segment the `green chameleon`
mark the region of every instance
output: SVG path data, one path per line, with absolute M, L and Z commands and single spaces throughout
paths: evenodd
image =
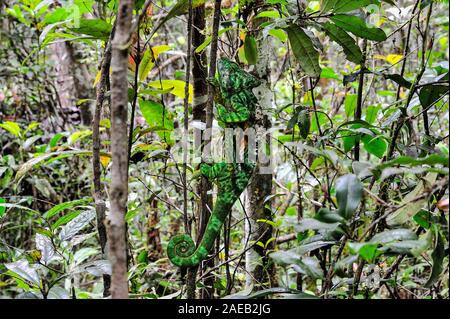
M 253 173 L 255 165 L 249 162 L 246 154 L 243 163 L 229 163 L 221 162 L 213 165 L 201 164 L 200 169 L 201 173 L 218 186 L 218 193 L 216 201 L 202 239 L 197 247 L 191 237 L 185 234 L 175 236 L 168 242 L 167 253 L 170 261 L 178 267 L 192 267 L 197 265 L 209 255 L 219 234 L 223 224 L 235 203 L 247 185 Z M 261 81 L 243 70 L 235 63 L 225 58 L 221 58 L 218 63 L 219 86 L 221 95 L 225 105 L 216 104 L 218 119 L 227 126 L 243 125 L 250 120 L 256 108 L 257 100 L 252 92 L 252 88 L 259 86 Z

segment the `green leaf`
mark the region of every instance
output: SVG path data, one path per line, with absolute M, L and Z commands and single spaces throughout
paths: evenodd
M 282 42 L 285 43 L 287 40 L 287 36 L 285 32 L 281 29 L 272 29 L 267 33 L 270 33 L 268 34 L 277 38 Z
M 95 211 L 91 210 L 89 210 L 81 213 L 65 225 L 61 230 L 59 234 L 59 236 L 62 241 L 66 241 L 70 239 L 74 236 L 91 222 L 95 217 Z
M 305 73 L 310 76 L 317 77 L 321 74 L 321 69 L 319 63 L 319 52 L 315 49 L 311 39 L 305 32 L 303 29 L 296 25 L 291 25 L 283 30 L 287 31 L 289 40 L 294 54 L 298 62 Z
M 349 118 L 354 116 L 352 115 L 354 115 L 357 103 L 357 95 L 355 94 L 347 94 L 345 98 L 344 105 L 346 116 Z
M 57 8 L 53 11 L 47 14 L 44 18 L 43 23 L 47 25 L 49 24 L 53 24 L 58 22 L 66 20 L 70 16 L 71 12 L 71 10 L 75 7 L 71 6 L 70 7 L 64 8 L 63 7 Z
M 82 211 L 73 211 L 71 212 L 66 214 L 62 216 L 51 225 L 51 229 L 54 230 L 58 228 L 58 227 L 66 224 L 73 219 L 78 216 L 81 212 Z
M 418 256 L 427 249 L 429 245 L 427 241 L 421 239 L 419 240 L 406 240 L 398 241 L 387 243 L 383 246 L 382 250 L 388 254 L 394 254 L 405 255 Z
M 412 84 L 411 82 L 406 80 L 404 77 L 399 74 L 385 74 L 384 77 L 393 81 L 399 85 L 404 88 L 409 89 L 411 88 Z
M 378 158 L 382 158 L 384 155 L 387 149 L 387 142 L 380 136 L 373 137 L 369 135 L 364 135 L 362 138 L 362 142 L 364 143 L 364 147 L 367 152 L 378 157 Z
M 342 136 L 344 152 L 346 152 L 346 153 L 352 150 L 356 143 L 356 141 L 360 139 L 360 136 L 352 133 L 350 133 L 346 136 Z
M 449 89 L 448 86 L 438 85 L 426 85 L 420 90 L 419 95 L 419 99 L 421 104 L 423 108 L 427 108 L 428 107 L 437 101 L 443 95 L 447 93 Z
M 363 132 L 360 131 L 364 129 L 372 134 L 373 134 L 371 130 L 365 128 L 371 128 L 371 125 L 365 121 L 359 120 L 354 120 L 343 123 L 339 128 L 349 125 L 351 126 L 347 129 L 340 131 L 343 142 L 344 152 L 348 152 L 353 149 L 357 141 L 359 141 Z M 353 105 L 348 106 L 349 110 L 353 108 Z M 349 103 L 353 104 L 353 101 L 349 102 Z
M 92 135 L 92 131 L 90 130 L 84 130 L 80 131 L 77 131 L 71 134 L 68 138 L 68 145 L 72 145 L 77 141 Z
M 360 256 L 368 262 L 371 263 L 380 255 L 380 251 L 378 249 L 378 245 L 376 244 L 367 244 L 360 248 L 360 249 L 358 252 Z
M 445 250 L 444 241 L 437 227 L 435 225 L 434 229 L 435 239 L 435 246 L 433 251 L 431 255 L 433 263 L 431 273 L 429 278 L 423 287 L 427 288 L 431 288 L 439 279 L 439 277 L 443 270 L 444 270 L 443 263 L 445 256 Z
M 245 56 L 247 60 L 248 63 L 251 64 L 255 65 L 257 62 L 258 55 L 257 44 L 255 38 L 252 36 L 248 35 L 245 37 L 244 44 L 244 48 Z
M 174 142 L 170 137 L 170 131 L 173 131 L 174 127 L 173 117 L 171 113 L 165 109 L 163 105 L 157 102 L 151 101 L 152 100 L 147 101 L 140 99 L 139 102 L 139 107 L 144 118 L 147 123 L 152 130 L 156 131 L 159 136 L 168 143 L 171 144 Z
M 16 274 L 27 281 L 38 287 L 40 286 L 40 279 L 38 274 L 36 270 L 33 266 L 30 266 L 29 262 L 26 260 L 20 260 L 15 262 L 11 263 L 4 264 L 7 269 Z
M 0 200 L 0 208 L 16 208 L 20 210 L 23 210 L 28 211 L 38 216 L 40 216 L 40 212 L 37 211 L 27 207 L 16 204 L 4 202 L 3 204 Z
M 254 18 L 254 19 L 259 18 L 271 18 L 276 19 L 281 18 L 281 16 L 280 12 L 276 11 L 261 11 L 263 12 L 259 12 Z
M 334 2 L 333 9 L 332 11 L 336 13 L 340 13 L 352 11 L 366 6 L 370 4 L 376 3 L 376 1 L 372 0 L 335 0 Z
M 333 79 L 340 80 L 340 78 L 335 72 L 332 68 L 328 67 L 323 67 L 320 76 L 321 79 Z
M 299 255 L 304 255 L 310 252 L 319 248 L 332 245 L 336 243 L 335 241 L 327 241 L 319 240 L 308 242 L 304 242 L 307 240 L 305 240 L 298 247 L 291 249 Z M 308 240 L 309 239 L 311 238 L 306 239 Z
M 139 106 L 143 116 L 150 128 L 154 127 L 163 128 L 171 130 L 174 128 L 173 121 L 170 116 L 169 111 L 165 110 L 163 105 L 157 102 L 151 101 L 152 100 L 146 101 L 141 99 L 139 102 Z
M 20 137 L 21 131 L 20 127 L 19 126 L 16 122 L 7 121 L 3 123 L 0 123 L 0 128 L 2 128 L 12 134 L 16 136 L 16 137 Z
M 186 85 L 185 81 L 177 80 L 157 80 L 149 83 L 147 84 L 160 90 L 169 90 L 170 93 L 182 99 L 186 98 L 185 97 L 185 85 Z M 191 84 L 189 84 L 189 103 L 192 103 L 193 92 L 193 88 Z
M 370 124 L 372 124 L 376 121 L 379 111 L 382 109 L 381 106 L 376 106 L 370 105 L 372 106 L 368 106 L 365 111 L 365 121 Z
M 3 216 L 6 210 L 6 207 L 1 205 L 0 208 L 0 219 Z M 5 199 L 0 197 L 0 204 L 2 204 L 6 203 L 6 200 Z
M 322 0 L 321 7 L 321 11 L 324 12 L 331 12 L 340 13 L 347 12 L 362 8 L 369 5 L 370 4 L 375 4 L 379 3 L 375 0 Z
M 372 264 L 375 260 L 381 253 L 378 249 L 378 244 L 365 244 L 360 247 L 359 248 L 357 252 L 363 259 Z
M 363 191 L 363 187 L 359 179 L 356 175 L 352 174 L 347 174 L 339 178 L 336 183 L 336 197 L 338 205 L 338 212 L 344 219 L 349 220 L 353 215 L 360 203 L 362 197 Z
M 318 299 L 317 297 L 311 294 L 303 293 L 299 293 L 298 291 L 282 287 L 278 287 L 270 288 L 262 290 L 259 290 L 251 294 L 250 294 L 253 289 L 253 284 L 249 288 L 243 291 L 232 295 L 226 296 L 222 299 L 256 299 L 264 297 L 269 295 L 276 294 L 286 294 L 287 298 L 298 299 Z
M 413 220 L 419 225 L 425 229 L 429 229 L 431 226 L 431 222 L 432 224 L 431 218 L 432 216 L 430 212 L 425 210 L 422 210 L 418 212 L 418 213 L 414 215 Z
M 152 89 L 154 88 L 149 89 L 139 90 L 139 96 L 144 95 L 149 95 L 156 96 L 160 94 L 165 94 L 170 93 L 173 89 L 171 86 L 170 88 L 162 89 Z
M 301 273 L 313 279 L 320 279 L 324 277 L 324 274 L 322 269 L 317 259 L 310 257 L 303 257 L 299 260 L 298 260 L 296 265 L 293 265 L 293 269 L 297 272 Z
M 53 244 L 50 238 L 44 235 L 37 233 L 35 239 L 36 244 L 36 248 L 41 252 L 41 257 L 40 261 L 45 265 L 48 265 L 55 253 L 55 249 Z
M 91 247 L 84 247 L 78 250 L 77 250 L 73 256 L 73 261 L 75 265 L 79 265 L 80 264 L 88 258 L 92 256 L 97 255 L 99 252 L 99 250 Z
M 333 8 L 337 0 L 321 0 L 320 7 L 322 12 L 330 12 Z
M 289 120 L 286 126 L 287 129 L 291 129 L 295 127 L 295 125 L 298 121 L 298 118 L 299 112 L 294 112 L 296 113 L 293 113 L 291 118 Z
M 83 13 L 90 12 L 92 11 L 92 6 L 94 3 L 94 1 L 88 0 L 74 0 L 72 5 L 66 4 L 62 7 L 57 8 L 49 13 L 45 15 L 43 22 L 45 24 L 52 24 L 57 22 L 70 20 L 71 21 L 78 21 Z
M 346 31 L 350 32 L 359 37 L 375 41 L 383 41 L 387 39 L 387 37 L 385 33 L 382 29 L 373 27 L 368 27 L 363 19 L 356 16 L 341 14 L 337 14 L 330 18 L 336 25 Z
M 109 23 L 101 19 L 87 19 L 81 18 L 77 27 L 67 28 L 74 32 L 87 35 L 97 39 L 103 40 L 107 40 L 112 29 L 112 25 Z
M 342 47 L 347 59 L 353 63 L 360 64 L 362 60 L 362 53 L 360 49 L 357 45 L 354 39 L 345 31 L 336 25 L 329 22 L 325 22 L 322 26 L 327 34 L 330 38 L 332 40 L 338 44 Z
M 387 230 L 377 234 L 373 236 L 369 243 L 371 243 L 384 244 L 395 241 L 412 240 L 416 240 L 417 236 L 414 232 L 409 229 L 394 229 L 392 230 Z
M 17 19 L 18 20 L 22 23 L 28 26 L 29 26 L 31 22 L 23 16 L 23 14 L 19 5 L 16 4 L 12 7 L 14 8 L 6 8 L 6 12 Z
M 9 186 L 11 180 L 14 174 L 14 172 L 12 168 L 10 167 L 0 167 L 0 190 L 4 189 L 8 186 Z
M 331 231 L 336 229 L 339 225 L 339 223 L 325 223 L 315 219 L 311 218 L 305 218 L 298 222 L 299 223 L 293 225 L 296 232 L 301 232 L 309 230 L 329 230 Z
M 423 158 L 415 158 L 407 156 L 401 156 L 395 159 L 386 162 L 377 166 L 376 169 L 380 170 L 387 167 L 391 167 L 397 165 L 409 165 L 413 166 L 426 165 L 442 165 L 449 168 L 449 157 L 435 154 L 433 154 Z
M 322 207 L 315 215 L 314 218 L 322 222 L 327 223 L 340 223 L 344 221 L 344 218 L 341 216 L 335 211 L 331 211 L 327 208 Z
M 286 266 L 290 265 L 295 271 L 306 275 L 314 279 L 323 278 L 323 272 L 317 260 L 313 258 L 309 257 L 302 257 L 293 250 L 289 250 L 287 251 L 280 251 L 274 252 L 269 254 L 270 258 L 276 263 L 281 265 Z
M 72 201 L 64 202 L 55 206 L 43 214 L 43 217 L 48 220 L 60 212 L 66 209 L 72 208 L 78 206 L 84 205 L 90 202 L 91 201 L 90 197 L 85 199 L 76 200 Z
M 400 207 L 386 218 L 387 225 L 399 225 L 407 223 L 416 213 L 420 211 L 427 201 L 427 198 L 423 198 L 417 199 L 423 192 L 425 188 L 424 179 L 428 184 L 433 185 L 437 177 L 437 173 L 428 173 L 423 180 L 420 180 L 417 184 L 415 188 L 405 195 L 401 203 L 400 202 Z
M 319 127 L 319 124 L 323 129 L 323 126 L 326 122 L 327 124 L 328 119 L 327 115 L 321 112 L 317 112 L 314 114 L 313 112 L 312 117 L 310 132 L 317 132 Z
M 275 251 L 277 252 L 270 253 L 269 256 L 275 263 L 286 266 L 286 265 L 295 264 L 300 260 L 300 255 L 297 254 L 292 251 Z
M 139 66 L 139 80 L 141 81 L 145 80 L 149 72 L 151 71 L 155 64 L 157 58 L 158 58 L 159 54 L 166 51 L 170 49 L 170 46 L 166 45 L 161 45 L 153 47 L 152 47 L 146 50 L 143 56 Z
M 309 133 L 311 125 L 310 115 L 308 110 L 304 109 L 300 111 L 298 115 L 298 122 L 297 124 L 299 128 L 300 132 L 300 136 L 304 139 L 306 139 Z
M 64 135 L 60 133 L 56 133 L 58 134 L 55 134 L 52 138 L 49 143 L 50 148 L 56 147 L 58 142 L 64 137 Z

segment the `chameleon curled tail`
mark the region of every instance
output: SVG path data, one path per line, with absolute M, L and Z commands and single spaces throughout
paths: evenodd
M 203 238 L 197 247 L 191 237 L 185 234 L 175 236 L 169 241 L 167 249 L 168 256 L 171 262 L 177 266 L 182 267 L 190 267 L 198 265 L 202 260 L 206 259 L 213 247 L 216 239 L 233 205 L 239 197 L 247 185 L 252 175 L 254 168 L 254 164 L 248 163 L 239 163 L 237 164 L 221 162 L 213 165 L 202 164 L 200 168 L 203 174 L 218 185 L 218 196 L 212 213 L 206 227 Z

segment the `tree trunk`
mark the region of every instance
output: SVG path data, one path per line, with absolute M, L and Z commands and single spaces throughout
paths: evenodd
M 112 177 L 110 195 L 110 212 L 108 230 L 109 256 L 112 266 L 111 295 L 113 299 L 123 299 L 128 297 L 127 257 L 126 246 L 126 231 L 124 215 L 126 211 L 128 188 L 128 143 L 127 130 L 128 96 L 127 92 L 128 88 L 127 74 L 128 52 L 131 33 L 131 24 L 134 2 L 130 0 L 120 0 L 119 4 L 117 21 L 115 33 L 112 42 L 112 59 L 111 64 L 112 68 L 111 85 L 111 115 L 112 135 L 111 139 L 112 163 Z
M 260 94 L 255 94 L 259 102 L 255 113 L 255 120 L 252 127 L 256 130 L 257 148 L 257 165 L 254 175 L 247 188 L 245 208 L 247 216 L 245 224 L 245 234 L 244 239 L 246 243 L 259 241 L 265 244 L 272 237 L 273 227 L 267 223 L 257 222 L 257 220 L 272 220 L 271 211 L 271 202 L 265 203 L 265 199 L 272 193 L 272 171 L 270 157 L 272 155 L 266 153 L 267 146 L 271 145 L 271 140 L 270 135 L 266 133 L 271 127 L 270 117 L 263 110 L 271 105 L 270 76 L 269 62 L 270 42 L 268 37 L 264 37 L 259 33 L 257 34 L 251 34 L 257 39 L 258 47 L 258 58 L 256 66 L 256 72 L 258 77 L 262 80 L 263 84 L 254 90 Z M 264 249 L 260 245 L 255 245 L 245 253 L 246 287 L 254 286 L 257 290 L 271 285 L 275 269 L 266 254 L 266 250 L 273 249 L 273 242 Z M 253 26 L 255 30 L 258 26 Z
M 196 54 L 194 50 L 204 42 L 205 36 L 202 32 L 205 28 L 206 24 L 205 15 L 205 4 L 194 9 L 193 24 L 194 24 L 192 41 L 194 53 L 193 58 L 193 87 L 194 91 L 193 108 L 193 121 L 206 122 L 206 103 L 208 96 L 207 75 L 207 60 L 205 51 Z M 197 233 L 197 243 L 202 239 L 212 208 L 212 196 L 208 193 L 212 188 L 211 182 L 206 178 L 203 175 L 197 187 L 197 192 L 200 196 L 199 204 L 196 213 L 198 222 Z M 214 290 L 213 287 L 215 277 L 211 276 L 202 281 L 205 287 L 201 291 L 201 299 L 212 298 Z M 194 128 L 196 131 L 194 135 L 200 137 L 196 139 L 195 148 L 202 152 L 203 150 L 202 143 L 202 131 L 198 128 Z M 200 275 L 204 272 L 206 268 L 214 266 L 214 258 L 208 263 L 199 269 Z
M 206 130 L 210 130 L 212 126 L 212 114 L 214 95 L 214 87 L 208 84 L 206 80 L 208 74 L 214 76 L 216 68 L 217 45 L 218 39 L 218 31 L 220 22 L 221 0 L 216 0 L 214 6 L 213 26 L 210 53 L 210 64 L 209 71 L 206 70 L 206 53 L 194 53 L 193 60 L 193 74 L 194 88 L 193 119 L 206 123 Z M 197 243 L 201 240 L 208 222 L 210 214 L 212 210 L 212 196 L 207 193 L 212 189 L 212 184 L 202 175 L 198 188 L 201 203 L 198 209 L 197 214 L 199 222 L 197 232 Z M 203 43 L 205 36 L 199 31 L 205 28 L 205 6 L 201 5 L 194 10 L 193 23 L 194 23 L 193 42 L 193 50 Z M 211 148 L 209 144 L 210 140 L 210 134 L 203 135 L 200 131 L 200 139 L 196 139 L 195 147 L 200 149 L 202 156 L 202 160 L 209 157 Z M 187 287 L 187 298 L 195 298 L 195 286 L 198 267 L 195 267 L 188 270 Z M 206 288 L 202 290 L 202 298 L 212 297 L 213 293 L 213 277 L 204 280 Z M 203 267 L 214 266 L 214 261 L 212 261 Z M 203 142 L 206 147 L 202 147 Z M 202 267 L 201 272 L 205 270 Z
M 92 98 L 94 92 L 91 86 L 92 82 L 86 65 L 80 62 L 81 57 L 77 54 L 75 46 L 69 42 L 53 43 L 53 56 L 56 63 L 55 67 L 56 79 L 56 86 L 57 86 L 63 111 L 78 115 L 69 119 L 75 122 L 80 122 L 86 126 L 91 126 L 92 117 L 91 104 L 86 101 L 79 103 L 80 100 L 87 100 Z

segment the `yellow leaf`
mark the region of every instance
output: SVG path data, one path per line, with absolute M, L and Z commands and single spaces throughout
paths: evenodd
M 248 64 L 247 60 L 245 56 L 245 52 L 243 44 L 238 50 L 238 54 L 239 58 L 240 61 L 246 64 Z
M 149 83 L 150 86 L 163 90 L 170 90 L 169 94 L 170 93 L 182 99 L 186 98 L 185 97 L 185 82 L 180 80 L 157 80 Z M 192 103 L 193 92 L 193 88 L 191 84 L 189 84 L 188 92 L 189 96 L 188 101 L 190 103 Z
M 374 55 L 374 57 L 372 58 L 377 59 L 386 60 L 386 57 L 382 55 Z
M 376 59 L 379 59 L 384 60 L 393 65 L 397 63 L 403 59 L 403 55 L 397 54 L 390 54 L 386 56 L 380 55 L 374 55 L 375 60 Z
M 71 145 L 75 143 L 77 141 L 91 135 L 92 133 L 92 131 L 90 130 L 81 130 L 83 131 L 78 131 L 71 134 L 68 139 L 68 144 Z
M 0 128 L 2 128 L 17 137 L 19 137 L 21 133 L 21 130 L 19 126 L 16 122 L 8 121 L 7 121 L 3 123 L 0 123 Z
M 404 99 L 405 97 L 406 99 L 407 95 L 405 91 L 403 90 L 401 90 L 400 93 L 400 98 Z
M 395 64 L 397 63 L 403 59 L 403 55 L 399 54 L 390 54 L 386 57 L 386 61 L 390 63 L 391 64 Z
M 304 94 L 303 99 L 303 103 L 306 104 L 311 104 L 312 102 L 312 96 L 310 91 L 308 91 Z
M 141 81 L 145 80 L 150 71 L 152 70 L 155 64 L 157 58 L 161 53 L 166 51 L 170 49 L 170 46 L 166 45 L 160 45 L 151 48 L 151 54 L 149 49 L 144 53 L 140 64 L 139 71 L 139 78 Z
M 100 80 L 101 75 L 101 71 L 98 71 L 97 75 L 96 75 L 93 85 L 94 89 Z
M 161 55 L 161 53 L 169 50 L 170 48 L 170 46 L 168 45 L 158 45 L 160 46 L 156 46 L 152 47 L 153 54 L 156 59 L 160 53 Z
M 102 156 L 101 154 L 100 159 L 100 161 L 103 167 L 106 168 L 108 165 L 111 159 L 111 158 L 107 156 Z
M 377 18 L 374 24 L 376 27 L 380 28 L 386 20 L 386 18 L 382 17 L 378 19 Z

